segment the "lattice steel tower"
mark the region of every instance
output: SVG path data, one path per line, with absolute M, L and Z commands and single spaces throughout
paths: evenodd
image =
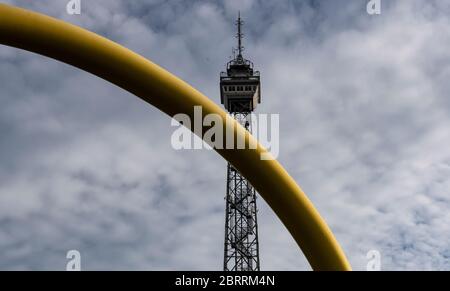
M 227 169 L 226 217 L 225 224 L 224 265 L 224 271 L 260 271 L 258 235 L 256 195 L 255 189 L 252 186 L 232 165 L 228 164 Z M 251 132 L 252 128 L 251 114 L 259 102 L 261 102 L 260 87 L 260 76 L 259 72 L 253 70 L 253 63 L 243 58 L 243 50 L 242 41 L 243 35 L 241 30 L 243 23 L 240 14 L 236 23 L 238 31 L 236 36 L 238 40 L 237 55 L 235 49 L 233 59 L 228 63 L 226 72 L 222 72 L 220 76 L 221 102 L 231 115 L 244 127 Z

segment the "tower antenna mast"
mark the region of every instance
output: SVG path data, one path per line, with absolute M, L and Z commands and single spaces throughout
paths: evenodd
M 236 24 L 238 28 L 238 32 L 236 36 L 238 40 L 238 57 L 242 57 L 242 55 L 244 48 L 242 44 L 242 40 L 244 36 L 244 35 L 242 32 L 242 27 L 244 23 L 241 19 L 240 12 L 240 10 L 238 14 L 238 19 L 236 22 Z

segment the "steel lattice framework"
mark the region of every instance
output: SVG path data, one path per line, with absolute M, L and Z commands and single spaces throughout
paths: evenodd
M 224 267 L 224 271 L 260 271 L 257 217 L 256 192 L 252 186 L 232 165 L 228 164 L 227 171 L 226 217 L 225 228 Z M 250 112 L 232 114 L 243 126 L 247 125 L 247 128 L 250 132 L 251 118 Z

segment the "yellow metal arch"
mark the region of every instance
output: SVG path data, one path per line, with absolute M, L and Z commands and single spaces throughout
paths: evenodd
M 176 114 L 183 113 L 193 116 L 193 106 L 203 106 L 203 116 L 209 114 L 219 114 L 225 121 L 226 113 L 220 107 L 186 83 L 145 58 L 105 38 L 76 26 L 44 15 L 4 4 L 0 4 L 0 44 L 16 47 L 50 57 L 74 66 L 98 76 L 134 94 L 172 117 Z M 220 154 L 243 174 L 272 208 L 290 232 L 302 250 L 314 270 L 351 270 L 351 267 L 338 243 L 327 225 L 302 190 L 279 163 L 275 160 L 260 160 L 261 154 L 267 152 L 259 143 L 257 149 L 233 150 L 216 150 Z M 238 123 L 234 122 L 234 131 L 237 136 L 245 136 L 247 148 L 249 143 L 255 141 Z

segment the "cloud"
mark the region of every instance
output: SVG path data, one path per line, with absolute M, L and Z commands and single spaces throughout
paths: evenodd
M 83 1 L 82 16 L 67 16 L 64 1 L 6 1 L 69 21 L 106 36 L 144 55 L 187 81 L 218 103 L 218 75 L 231 53 L 236 13 L 240 9 L 246 23 L 245 53 L 262 73 L 262 102 L 258 112 L 280 113 L 281 161 L 313 201 L 332 228 L 355 269 L 365 269 L 367 251 L 374 249 L 381 251 L 383 269 L 449 269 L 449 210 L 450 142 L 448 85 L 450 54 L 449 4 L 445 1 L 385 1 L 381 16 L 368 16 L 362 1 L 190 1 L 188 6 L 185 1 Z M 174 151 L 170 146 L 170 119 L 133 96 L 95 77 L 55 61 L 15 49 L 0 47 L 0 101 L 0 269 L 65 269 L 67 250 L 78 249 L 82 254 L 82 269 L 220 269 L 222 264 L 226 163 L 211 151 Z M 269 270 L 309 269 L 308 264 L 285 229 L 262 199 L 258 199 L 262 269 Z

